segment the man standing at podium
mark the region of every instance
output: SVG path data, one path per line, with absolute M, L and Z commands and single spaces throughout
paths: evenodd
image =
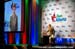
M 54 31 L 54 29 L 51 25 L 50 23 L 48 26 L 48 29 L 46 33 L 42 33 L 45 34 L 43 36 L 43 40 L 44 44 L 49 44 L 49 43 L 53 44 L 54 40 L 55 29 Z

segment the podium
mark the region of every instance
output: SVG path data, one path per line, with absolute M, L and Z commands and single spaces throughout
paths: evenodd
M 43 36 L 43 43 L 44 45 L 48 45 L 49 43 L 49 36 Z
M 43 33 L 43 45 L 48 45 L 49 43 L 49 35 L 48 37 L 47 33 Z
M 49 44 L 54 45 L 55 41 L 55 39 L 53 35 L 51 35 L 51 36 L 46 33 L 43 33 L 43 43 L 44 45 L 48 45 Z

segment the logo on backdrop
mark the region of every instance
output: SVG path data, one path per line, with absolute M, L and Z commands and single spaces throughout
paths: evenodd
M 61 15 L 57 14 L 57 17 L 54 12 L 53 16 L 51 16 L 53 22 L 55 22 L 66 21 L 66 18 Z

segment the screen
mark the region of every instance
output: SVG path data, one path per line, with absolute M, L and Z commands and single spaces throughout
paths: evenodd
M 21 31 L 21 0 L 10 0 L 12 1 L 5 2 L 5 8 L 4 21 L 4 25 L 5 23 L 4 28 L 4 30 L 5 32 L 9 31 L 7 32 L 14 31 Z

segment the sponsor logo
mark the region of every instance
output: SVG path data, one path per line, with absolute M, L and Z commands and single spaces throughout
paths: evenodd
M 51 17 L 53 22 L 57 22 L 55 21 L 59 22 L 62 21 L 66 21 L 66 18 L 61 15 L 57 14 L 57 17 L 54 13 L 52 17 Z

